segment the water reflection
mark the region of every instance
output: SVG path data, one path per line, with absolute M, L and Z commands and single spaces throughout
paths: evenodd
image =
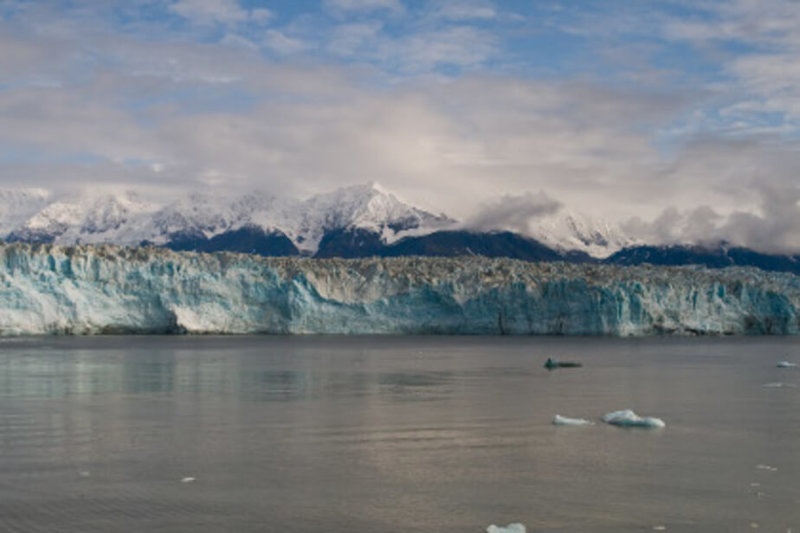
M 0 531 L 122 532 L 140 529 L 142 519 L 161 532 L 264 531 L 481 531 L 491 522 L 520 519 L 534 531 L 643 531 L 661 522 L 676 530 L 746 531 L 752 521 L 771 531 L 797 527 L 800 423 L 800 388 L 766 388 L 762 385 L 793 377 L 757 360 L 774 343 L 789 347 L 794 340 L 762 340 L 750 351 L 746 341 L 732 344 L 566 339 L 419 339 L 171 338 L 123 337 L 0 344 Z M 590 418 L 627 407 L 668 420 L 664 432 L 629 432 L 601 424 L 579 431 L 551 426 L 553 413 Z M 549 373 L 541 367 L 547 356 L 562 357 L 560 352 L 580 354 L 586 365 L 574 372 Z M 767 497 L 753 496 L 751 482 Z M 773 465 L 777 470 L 756 469 L 757 464 Z
M 448 385 L 457 376 L 451 371 L 417 372 L 386 372 L 379 369 L 370 370 L 362 353 L 355 353 L 345 365 L 351 368 L 342 370 L 326 361 L 298 361 L 308 366 L 302 369 L 286 368 L 297 365 L 290 354 L 271 354 L 266 350 L 256 350 L 238 357 L 222 357 L 218 354 L 185 350 L 132 350 L 108 345 L 105 349 L 69 349 L 32 351 L 28 349 L 16 351 L 7 347 L 0 358 L 0 396 L 12 398 L 41 398 L 56 399 L 74 396 L 120 395 L 172 395 L 188 393 L 205 393 L 236 396 L 247 401 L 279 401 L 309 399 L 341 394 L 359 396 L 376 393 L 381 395 L 401 396 L 407 399 L 449 393 Z

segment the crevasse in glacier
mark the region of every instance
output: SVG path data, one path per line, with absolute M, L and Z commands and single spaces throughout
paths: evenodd
M 536 263 L 475 257 L 453 258 L 375 258 L 359 260 L 288 258 L 269 258 L 225 253 L 213 254 L 181 253 L 155 248 L 125 248 L 105 245 L 69 247 L 19 244 L 0 245 L 0 332 L 5 335 L 36 334 L 159 333 L 276 333 L 387 334 L 391 333 L 616 335 L 685 334 L 797 334 L 800 285 L 796 276 L 749 269 L 710 270 L 694 267 L 623 267 L 588 264 Z

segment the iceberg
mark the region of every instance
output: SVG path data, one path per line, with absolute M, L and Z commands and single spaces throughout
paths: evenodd
M 486 529 L 487 533 L 526 533 L 526 528 L 523 524 L 519 523 L 511 523 L 504 527 L 497 526 L 493 524 Z
M 579 418 L 572 418 L 566 417 L 556 414 L 553 418 L 552 423 L 553 425 L 566 426 L 579 426 L 594 425 L 591 421 Z
M 764 383 L 763 387 L 768 388 L 796 388 L 796 384 L 793 383 L 775 382 Z
M 630 336 L 659 335 L 800 334 L 800 277 L 740 268 L 715 270 L 693 267 L 616 266 L 591 264 L 541 263 L 479 257 L 435 258 L 415 257 L 344 259 L 280 258 L 228 253 L 176 252 L 157 247 L 128 248 L 109 245 L 68 246 L 17 243 L 0 245 L 0 335 L 139 333 L 246 334 L 438 334 L 583 335 Z
M 658 418 L 650 417 L 641 417 L 629 409 L 609 413 L 603 416 L 603 421 L 609 424 L 622 427 L 660 428 L 666 427 L 664 421 Z
M 776 366 L 779 368 L 793 368 L 797 366 L 797 364 L 792 362 L 786 361 L 779 361 Z

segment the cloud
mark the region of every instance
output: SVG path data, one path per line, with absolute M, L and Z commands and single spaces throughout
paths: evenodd
M 212 26 L 219 25 L 230 27 L 245 23 L 249 23 L 263 26 L 271 21 L 274 17 L 273 13 L 265 8 L 244 9 L 237 0 L 178 0 L 168 5 L 168 11 L 185 19 L 195 26 Z
M 724 244 L 732 246 L 742 246 L 762 252 L 779 254 L 800 252 L 800 235 L 797 230 L 800 225 L 800 189 L 795 185 L 776 186 L 764 183 L 752 185 L 760 199 L 758 207 L 752 211 L 738 210 L 722 215 L 710 206 L 705 205 L 689 210 L 680 210 L 674 207 L 667 208 L 658 217 L 648 222 L 638 218 L 629 219 L 622 224 L 623 230 L 637 240 L 651 244 L 665 244 L 696 245 L 714 247 Z
M 384 10 L 399 12 L 404 10 L 403 4 L 398 0 L 324 0 L 324 4 L 327 9 L 335 11 L 361 11 Z
M 748 129 L 760 130 L 765 122 L 773 123 L 777 121 L 800 122 L 800 70 L 795 59 L 800 51 L 800 9 L 794 0 L 732 0 L 727 2 L 703 4 L 704 17 L 694 20 L 673 19 L 663 28 L 666 38 L 692 43 L 702 50 L 716 45 L 716 55 L 722 59 L 722 70 L 729 78 L 723 88 L 727 98 L 736 100 L 724 104 L 725 111 L 736 123 L 738 132 Z M 733 44 L 745 51 L 733 54 L 724 46 Z
M 248 19 L 248 12 L 240 6 L 236 0 L 178 0 L 169 6 L 170 11 L 198 25 L 205 25 L 219 23 L 225 25 L 233 24 L 243 22 Z
M 299 53 L 304 51 L 311 47 L 309 43 L 297 38 L 291 37 L 279 30 L 268 30 L 265 35 L 265 43 L 267 47 L 276 52 L 283 55 L 287 55 Z
M 434 16 L 452 20 L 493 19 L 498 15 L 497 8 L 493 2 L 481 0 L 451 0 L 443 2 L 434 8 Z
M 464 227 L 481 231 L 496 230 L 506 230 L 530 235 L 532 225 L 537 218 L 554 214 L 562 207 L 561 203 L 553 199 L 543 192 L 536 193 L 528 193 L 521 195 L 506 195 L 482 205 L 479 210 L 464 222 Z
M 470 26 L 451 26 L 433 30 L 420 32 L 398 38 L 387 38 L 380 41 L 372 56 L 382 62 L 404 73 L 416 73 L 427 72 L 442 66 L 452 66 L 462 68 L 473 67 L 483 64 L 498 53 L 497 41 L 492 34 Z
M 352 23 L 339 25 L 334 29 L 333 34 L 328 44 L 328 50 L 334 54 L 342 56 L 351 55 L 360 50 L 368 43 L 374 43 L 383 25 L 378 21 L 371 21 L 363 23 Z
M 317 10 L 275 19 L 232 2 L 192 3 L 148 4 L 159 16 L 135 20 L 136 7 L 124 2 L 130 22 L 85 8 L 79 13 L 38 4 L 0 21 L 0 185 L 107 185 L 160 190 L 264 188 L 299 196 L 373 180 L 424 208 L 465 220 L 476 226 L 524 230 L 535 217 L 564 204 L 568 209 L 618 221 L 639 217 L 635 232 L 666 242 L 723 239 L 785 250 L 794 245 L 800 224 L 793 205 L 776 201 L 792 197 L 800 161 L 796 131 L 787 120 L 800 82 L 790 60 L 793 32 L 783 22 L 758 18 L 757 27 L 782 24 L 775 34 L 732 24 L 728 34 L 759 39 L 747 52 L 722 54 L 724 70 L 702 84 L 640 83 L 649 73 L 648 60 L 624 64 L 641 78 L 595 75 L 612 64 L 605 55 L 580 56 L 550 55 L 553 36 L 575 45 L 557 24 L 535 26 L 543 20 L 526 11 L 531 28 L 516 28 L 510 38 L 501 13 L 490 19 L 489 2 L 441 2 L 436 9 L 390 2 L 340 4 L 337 14 Z M 625 44 L 587 25 L 581 38 L 585 45 Z M 508 44 L 519 39 L 535 42 L 522 54 Z M 649 42 L 648 54 L 664 53 L 666 44 Z M 634 26 L 630 7 L 621 24 L 629 32 Z M 719 18 L 698 19 L 709 33 Z M 569 6 L 547 17 L 572 17 Z M 716 10 L 714 17 L 742 17 L 734 12 Z M 191 17 L 192 24 L 175 24 L 175 15 Z M 686 47 L 688 36 L 667 38 Z M 587 57 L 599 63 L 581 71 Z

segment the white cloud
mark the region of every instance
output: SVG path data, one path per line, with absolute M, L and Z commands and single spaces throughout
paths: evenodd
M 522 195 L 506 195 L 480 205 L 476 213 L 470 216 L 463 224 L 467 228 L 486 231 L 491 230 L 505 230 L 530 235 L 535 219 L 556 213 L 562 207 L 561 203 L 541 191 L 536 194 L 530 192 Z
M 434 14 L 439 17 L 454 20 L 491 19 L 495 18 L 498 14 L 497 8 L 493 2 L 482 0 L 446 0 L 434 8 Z
M 324 4 L 329 10 L 338 11 L 359 11 L 386 10 L 400 12 L 404 10 L 403 4 L 398 0 L 324 0 Z
M 230 12 L 206 11 L 205 19 L 224 25 L 221 43 L 195 42 L 186 34 L 159 34 L 159 26 L 148 29 L 147 38 L 109 26 L 37 18 L 35 27 L 0 21 L 0 63 L 5 85 L 0 94 L 0 156 L 0 184 L 145 186 L 165 191 L 200 187 L 276 189 L 297 196 L 375 179 L 414 203 L 486 226 L 491 222 L 522 230 L 541 209 L 556 209 L 559 201 L 573 210 L 620 220 L 636 215 L 651 221 L 671 205 L 681 206 L 654 223 L 642 222 L 639 227 L 668 239 L 739 235 L 747 242 L 761 241 L 777 248 L 793 246 L 800 224 L 790 205 L 767 203 L 753 183 L 763 183 L 790 199 L 800 162 L 795 142 L 773 136 L 754 136 L 751 128 L 735 141 L 696 126 L 679 131 L 687 116 L 706 123 L 715 110 L 702 107 L 710 95 L 726 93 L 726 121 L 768 110 L 789 111 L 800 79 L 788 55 L 789 43 L 725 63 L 737 86 L 736 98 L 725 92 L 660 86 L 652 92 L 637 84 L 602 85 L 591 80 L 502 74 L 488 66 L 503 59 L 503 41 L 485 26 L 428 19 L 430 11 L 405 13 L 409 31 L 396 31 L 397 19 L 383 19 L 380 12 L 357 13 L 341 22 L 337 17 L 314 38 L 315 21 L 244 32 L 238 24 L 261 16 L 229 3 Z M 265 59 L 257 45 L 284 55 L 279 62 Z M 442 66 L 464 70 L 456 76 L 430 75 Z M 668 150 L 658 144 L 663 131 L 671 132 Z M 318 51 L 324 48 L 341 59 L 332 62 Z M 505 197 L 486 207 L 485 198 Z M 125 161 L 153 162 L 133 166 Z M 545 190 L 549 197 L 530 195 Z M 302 62 L 291 56 L 303 52 Z
M 760 131 L 763 127 L 762 113 L 775 113 L 785 121 L 800 121 L 800 69 L 796 58 L 800 52 L 800 6 L 794 0 L 733 0 L 728 2 L 701 4 L 706 10 L 706 16 L 698 21 L 673 20 L 665 26 L 664 32 L 667 38 L 692 42 L 701 47 L 725 42 L 737 44 L 751 51 L 737 54 L 732 54 L 722 51 L 716 53 L 723 59 L 722 66 L 731 79 L 724 91 L 729 98 L 734 97 L 739 100 L 725 106 L 728 113 L 734 112 L 740 120 L 737 124 L 739 130 Z
M 267 9 L 263 8 L 255 8 L 250 13 L 250 19 L 257 23 L 264 24 L 272 20 L 274 16 L 272 12 Z
M 233 24 L 246 21 L 248 17 L 248 12 L 240 6 L 236 0 L 178 0 L 169 6 L 169 10 L 174 13 L 189 20 L 194 24 L 203 25 L 218 23 L 226 25 Z
M 347 56 L 353 54 L 367 44 L 373 43 L 382 27 L 382 23 L 373 20 L 372 22 L 343 24 L 339 25 L 334 29 L 333 34 L 328 45 L 328 50 L 334 54 L 342 56 Z
M 441 66 L 453 66 L 462 68 L 479 66 L 498 53 L 497 39 L 492 34 L 470 26 L 451 26 L 412 34 L 398 38 L 385 38 L 378 43 L 373 55 L 383 63 L 406 73 L 416 73 L 429 71 Z
M 168 10 L 188 20 L 195 25 L 204 26 L 218 24 L 229 26 L 246 22 L 251 22 L 263 25 L 272 20 L 273 15 L 270 10 L 263 8 L 257 8 L 250 10 L 244 9 L 237 0 L 178 0 L 168 6 Z
M 265 43 L 268 48 L 280 54 L 287 55 L 298 53 L 307 50 L 311 45 L 303 40 L 289 36 L 279 30 L 268 30 L 265 35 Z

